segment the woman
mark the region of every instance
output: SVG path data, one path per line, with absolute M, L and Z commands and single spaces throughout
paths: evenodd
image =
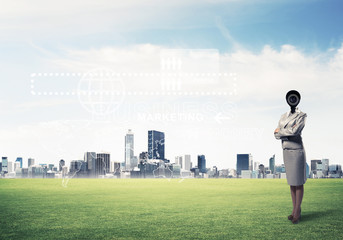
M 292 214 L 287 217 L 294 224 L 298 223 L 301 216 L 301 207 L 304 191 L 304 184 L 306 181 L 306 158 L 302 140 L 301 133 L 305 125 L 305 122 L 307 115 L 299 110 L 296 106 L 299 104 L 301 98 L 300 93 L 294 90 L 290 90 L 286 95 L 286 100 L 291 109 L 286 113 L 281 116 L 278 126 L 275 130 L 274 133 L 275 138 L 282 141 L 283 155 L 284 162 L 286 171 L 287 181 L 290 186 L 293 208 Z

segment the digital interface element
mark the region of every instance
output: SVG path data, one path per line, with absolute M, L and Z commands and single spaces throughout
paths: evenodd
M 113 113 L 120 105 L 123 101 L 125 96 L 125 91 L 124 84 L 120 76 L 110 70 L 106 69 L 95 69 L 83 75 L 80 80 L 78 85 L 77 92 L 80 104 L 89 112 L 96 115 L 107 115 Z
M 115 115 L 120 109 L 120 118 L 127 114 L 129 119 L 131 114 L 136 114 L 136 118 L 143 121 L 175 121 L 179 120 L 192 121 L 203 121 L 206 114 L 219 124 L 234 120 L 237 108 L 233 98 L 238 94 L 237 73 L 221 71 L 220 55 L 217 49 L 162 49 L 159 54 L 159 63 L 154 68 L 156 72 L 138 72 L 134 69 L 129 72 L 122 72 L 107 67 L 92 69 L 86 72 L 46 73 L 31 73 L 31 95 L 38 96 L 71 97 L 76 96 L 81 106 L 91 114 L 93 120 L 120 119 Z M 204 98 L 205 104 L 209 107 L 196 106 L 193 110 L 189 111 L 183 106 L 188 104 L 185 99 L 182 104 L 174 101 L 174 113 L 169 106 L 164 107 L 165 102 L 150 100 L 161 97 L 168 98 L 187 98 L 196 105 L 200 103 L 191 98 Z M 138 105 L 148 108 L 144 104 L 144 97 L 158 106 L 153 116 L 149 111 L 140 111 Z M 215 96 L 222 99 L 211 103 L 208 99 Z M 210 108 L 212 112 L 202 112 Z M 139 99 L 133 104 L 132 99 Z M 216 104 L 215 108 L 210 106 Z M 134 106 L 127 106 L 129 104 Z
M 107 109 L 103 102 L 112 102 L 117 103 L 123 100 L 121 98 L 111 97 L 118 95 L 237 95 L 237 74 L 233 72 L 222 71 L 220 68 L 220 59 L 218 50 L 214 49 L 162 49 L 160 52 L 160 66 L 155 66 L 156 72 L 138 72 L 134 69 L 129 72 L 124 72 L 107 67 L 92 69 L 86 72 L 46 73 L 31 73 L 31 95 L 62 96 L 76 95 L 88 97 L 80 97 L 80 102 L 95 110 L 97 112 L 102 109 L 106 112 Z M 65 88 L 59 86 L 65 82 Z M 37 87 L 42 84 L 41 90 Z M 94 106 L 88 106 L 89 103 Z

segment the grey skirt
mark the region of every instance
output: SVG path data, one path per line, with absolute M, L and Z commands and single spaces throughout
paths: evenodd
M 305 150 L 303 149 L 283 149 L 283 157 L 285 166 L 287 181 L 289 185 L 294 186 L 298 186 L 303 185 L 306 181 L 307 177 L 306 176 L 306 161 Z

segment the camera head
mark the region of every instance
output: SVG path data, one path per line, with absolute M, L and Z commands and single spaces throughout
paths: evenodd
M 294 90 L 290 90 L 286 95 L 286 100 L 288 104 L 291 108 L 291 112 L 294 113 L 295 111 L 296 106 L 299 104 L 301 97 L 300 93 L 298 91 Z

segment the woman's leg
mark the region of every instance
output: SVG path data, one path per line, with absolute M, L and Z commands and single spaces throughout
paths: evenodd
M 301 205 L 303 197 L 304 191 L 304 186 L 302 185 L 298 186 L 296 186 L 296 204 L 295 211 L 295 215 L 292 216 L 295 216 L 296 218 L 299 217 L 300 213 Z
M 291 195 L 292 199 L 293 207 L 292 214 L 290 215 L 294 216 L 295 212 L 296 204 L 296 186 L 290 186 Z

